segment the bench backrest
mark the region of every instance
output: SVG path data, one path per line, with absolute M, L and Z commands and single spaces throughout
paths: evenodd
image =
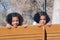
M 14 28 L 8 29 L 4 27 L 0 27 L 0 40 L 43 40 L 43 36 L 45 35 L 45 40 L 60 40 L 60 24 L 56 24 L 54 25 L 53 25 L 50 27 L 46 25 L 45 27 L 44 25 L 45 29 L 45 34 L 43 28 L 44 27 L 32 26 L 34 25 L 31 26 L 27 26 L 29 27 L 25 28 L 21 26 L 17 28 Z

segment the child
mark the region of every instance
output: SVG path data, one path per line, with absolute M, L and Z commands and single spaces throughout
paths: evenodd
M 34 20 L 35 22 L 33 24 L 33 25 L 37 24 L 35 25 L 42 26 L 46 24 L 50 21 L 50 19 L 46 12 L 40 11 L 42 12 L 38 12 L 38 13 L 34 15 Z M 48 23 L 48 25 L 49 25 L 49 24 Z
M 22 25 L 23 21 L 23 17 L 18 13 L 14 12 L 16 13 L 11 13 L 6 16 L 6 20 L 8 24 L 7 25 L 8 28 L 12 28 L 11 27 L 11 26 L 15 27 L 15 28 Z M 8 27 L 8 26 L 9 26 L 10 27 Z

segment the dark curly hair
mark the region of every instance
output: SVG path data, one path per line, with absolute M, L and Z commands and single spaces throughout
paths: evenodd
M 34 21 L 38 23 L 39 23 L 40 19 L 40 17 L 43 16 L 41 15 L 46 16 L 46 25 L 50 20 L 50 19 L 46 12 L 42 11 L 41 12 L 37 12 L 34 16 Z
M 19 25 L 22 25 L 23 21 L 23 17 L 18 13 L 14 12 L 13 13 L 9 13 L 6 17 L 6 20 L 8 24 L 12 25 L 12 17 L 16 17 L 17 16 L 19 20 Z

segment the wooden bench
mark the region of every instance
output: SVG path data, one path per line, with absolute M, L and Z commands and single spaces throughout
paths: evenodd
M 0 40 L 42 40 L 43 38 L 42 34 L 43 35 L 42 31 L 43 33 L 42 27 L 32 26 L 28 26 L 27 28 L 21 27 L 8 29 L 4 27 L 1 27 L 0 30 Z
M 0 27 L 0 40 L 56 40 L 60 40 L 60 24 L 55 24 L 50 27 L 46 25 L 44 26 L 45 28 L 45 30 L 43 30 L 43 27 L 39 27 L 35 26 L 31 25 L 33 26 L 29 26 L 26 28 L 22 27 L 22 26 L 17 28 L 13 28 L 13 27 L 10 29 L 8 29 L 4 27 Z M 44 38 L 45 38 L 46 39 L 44 39 Z

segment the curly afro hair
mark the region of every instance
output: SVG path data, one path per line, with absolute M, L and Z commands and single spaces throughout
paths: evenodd
M 8 24 L 12 25 L 12 17 L 16 17 L 17 16 L 19 20 L 19 25 L 22 25 L 23 21 L 23 17 L 18 13 L 14 12 L 13 13 L 9 13 L 6 17 L 6 20 Z
M 40 19 L 40 17 L 43 16 L 41 15 L 46 16 L 46 25 L 50 20 L 50 19 L 46 12 L 40 11 L 42 12 L 37 12 L 34 16 L 34 21 L 38 23 L 39 23 Z

